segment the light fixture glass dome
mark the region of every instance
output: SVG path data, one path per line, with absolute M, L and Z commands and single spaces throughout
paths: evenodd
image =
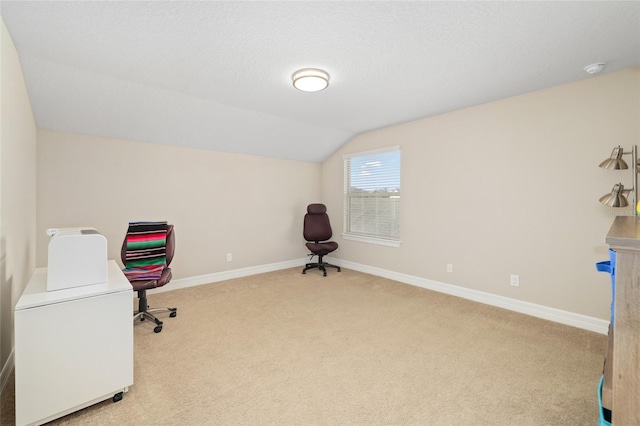
M 323 70 L 312 68 L 307 68 L 296 71 L 292 76 L 293 86 L 297 89 L 302 91 L 311 92 L 319 91 L 328 87 L 329 81 L 329 74 Z

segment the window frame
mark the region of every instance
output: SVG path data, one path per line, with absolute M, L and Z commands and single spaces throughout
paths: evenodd
M 350 173 L 351 169 L 351 159 L 366 156 L 391 152 L 398 152 L 400 159 L 400 166 L 398 172 L 398 179 L 401 179 L 401 154 L 400 146 L 393 146 L 385 148 L 345 154 L 343 156 L 343 230 L 342 235 L 343 239 L 373 244 L 394 247 L 399 247 L 401 244 L 400 234 L 397 238 L 392 238 L 376 235 L 353 232 L 349 231 L 351 226 L 349 206 L 351 177 Z M 401 199 L 401 180 L 400 181 L 398 197 Z M 398 229 L 400 229 L 400 217 L 398 217 Z

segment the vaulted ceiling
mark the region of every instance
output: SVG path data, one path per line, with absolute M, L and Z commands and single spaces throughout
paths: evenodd
M 109 137 L 307 161 L 320 162 L 358 133 L 587 78 L 584 67 L 595 62 L 607 62 L 604 73 L 640 65 L 640 1 L 565 2 L 305 1 L 212 1 L 208 2 L 180 1 L 33 2 L 1 1 L 2 17 L 18 51 L 37 127 Z M 330 73 L 330 86 L 321 92 L 305 93 L 292 88 L 292 72 L 305 67 L 318 67 Z

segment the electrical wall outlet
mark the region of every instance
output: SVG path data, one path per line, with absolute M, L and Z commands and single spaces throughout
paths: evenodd
M 226 256 L 226 261 L 228 262 L 232 261 L 232 253 L 227 253 Z
M 512 274 L 510 277 L 510 285 L 515 287 L 519 287 L 520 283 L 519 282 L 519 275 Z
M 452 273 L 453 271 L 453 265 L 451 264 L 447 264 L 447 271 L 448 273 Z

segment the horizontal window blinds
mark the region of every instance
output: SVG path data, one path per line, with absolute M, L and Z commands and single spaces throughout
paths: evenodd
M 399 222 L 400 206 L 400 152 L 398 148 L 387 150 L 344 156 L 344 197 L 345 233 L 389 240 L 399 240 L 400 236 Z

